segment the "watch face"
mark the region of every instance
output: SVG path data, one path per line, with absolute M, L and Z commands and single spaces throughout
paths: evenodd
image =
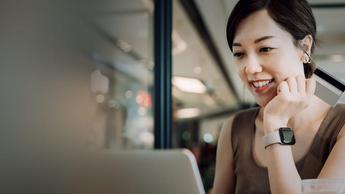
M 295 140 L 293 132 L 294 131 L 290 128 L 280 128 L 279 131 L 280 136 L 281 140 L 282 143 L 288 145 L 293 145 L 295 144 Z

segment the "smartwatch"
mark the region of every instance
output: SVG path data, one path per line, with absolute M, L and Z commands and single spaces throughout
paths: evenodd
M 292 129 L 287 127 L 282 127 L 277 131 L 276 131 L 266 134 L 262 139 L 262 143 L 265 148 L 265 149 L 271 145 L 275 144 L 286 145 L 294 145 L 296 141 L 295 142 L 294 134 Z

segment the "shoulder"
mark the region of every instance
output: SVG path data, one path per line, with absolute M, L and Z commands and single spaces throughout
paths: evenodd
M 341 137 L 343 137 L 345 134 L 345 104 L 339 104 L 341 103 L 337 104 L 333 107 L 331 109 L 326 116 L 324 120 L 324 127 L 322 135 L 325 137 L 329 137 L 331 140 L 333 144 Z
M 223 123 L 223 124 L 220 134 L 220 141 L 227 141 L 229 143 L 228 141 L 231 141 L 231 135 L 232 127 L 234 119 L 236 116 L 236 114 L 233 114 L 229 116 Z
M 220 140 L 223 142 L 227 142 L 227 144 L 233 146 L 231 147 L 235 147 L 242 138 L 243 137 L 247 137 L 255 122 L 255 120 L 258 110 L 259 112 L 259 107 L 255 107 L 253 108 L 245 109 L 238 111 L 233 114 L 227 119 L 224 121 L 222 129 L 220 135 Z
M 345 104 L 341 103 L 338 104 L 334 107 L 335 111 L 339 112 L 340 114 L 340 112 L 343 113 L 345 112 Z
M 235 115 L 235 118 L 233 119 L 247 120 L 251 118 L 255 118 L 260 109 L 260 107 L 253 107 L 251 108 L 250 108 L 238 111 Z
M 336 114 L 336 117 L 338 117 L 338 121 L 340 126 L 341 126 L 341 128 L 338 135 L 337 139 L 341 138 L 345 138 L 345 104 L 337 104 L 335 108 L 338 114 Z
M 345 166 L 344 167 L 345 161 L 345 156 L 343 151 L 345 148 L 345 105 L 343 104 L 338 104 L 333 108 L 335 112 L 334 112 L 333 116 L 335 119 L 331 121 L 335 123 L 334 124 L 340 128 L 340 130 L 336 137 L 335 135 L 333 138 L 336 141 L 332 142 L 333 146 L 331 146 L 331 151 L 318 177 L 319 178 L 329 178 L 327 179 L 336 178 L 345 178 L 345 174 L 343 170 Z
M 255 119 L 256 119 L 258 112 L 259 114 L 260 107 L 254 107 L 252 108 L 251 108 L 239 111 L 235 114 L 233 120 L 232 125 L 232 129 L 233 133 L 243 133 L 245 130 L 242 129 L 250 128 L 251 129 L 255 123 Z
M 224 121 L 222 131 L 225 131 L 223 132 L 224 134 L 226 130 L 227 132 L 225 133 L 230 133 L 231 129 L 232 131 L 233 125 L 234 123 L 241 126 L 241 123 L 249 123 L 247 122 L 251 119 L 255 119 L 256 115 L 259 110 L 259 107 L 254 107 L 252 108 L 240 110 L 229 116 L 229 118 Z

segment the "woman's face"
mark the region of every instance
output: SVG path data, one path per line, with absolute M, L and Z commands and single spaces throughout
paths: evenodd
M 293 44 L 293 37 L 286 31 L 281 28 L 268 14 L 266 10 L 262 10 L 252 14 L 241 22 L 238 27 L 233 42 L 233 51 L 235 63 L 238 68 L 240 77 L 250 91 L 254 96 L 258 104 L 263 107 L 273 98 L 277 95 L 277 87 L 281 81 L 285 80 L 289 77 L 293 77 L 304 74 L 302 59 L 304 52 Z

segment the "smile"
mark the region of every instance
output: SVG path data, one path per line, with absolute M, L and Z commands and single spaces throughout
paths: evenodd
M 272 80 L 264 80 L 252 81 L 251 84 L 253 87 L 256 93 L 260 93 L 264 92 L 269 89 L 271 84 L 274 80 L 275 79 L 270 79 Z
M 273 82 L 273 79 L 269 80 L 261 81 L 256 81 L 252 82 L 252 85 L 256 88 L 260 88 L 266 86 L 272 82 Z

